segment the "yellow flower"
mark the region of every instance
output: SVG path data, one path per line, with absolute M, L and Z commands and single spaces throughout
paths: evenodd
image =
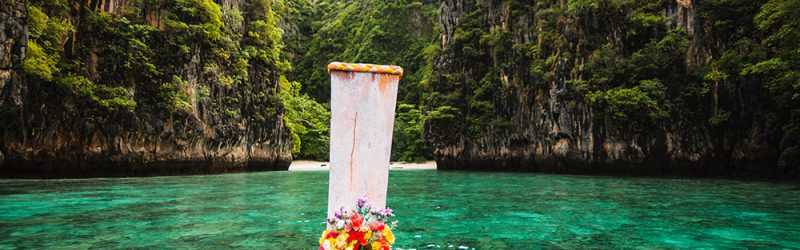
M 326 239 L 322 245 L 323 249 L 328 250 L 332 249 L 331 239 Z
M 320 245 L 323 245 L 323 243 L 325 239 L 325 238 L 329 232 L 329 230 L 325 230 L 322 234 L 320 239 L 319 240 Z
M 390 245 L 393 244 L 394 244 L 395 238 L 392 232 L 389 227 L 385 227 L 381 232 L 385 239 Z
M 380 250 L 380 249 L 382 245 L 380 242 L 376 241 L 371 244 L 371 249 L 374 250 Z
M 364 239 L 366 239 L 368 241 L 373 237 L 374 233 L 370 230 L 371 231 L 367 231 L 365 234 Z
M 334 240 L 336 240 L 335 245 L 337 249 L 343 249 L 347 243 L 346 240 L 346 236 L 345 238 L 344 234 L 339 234 L 339 236 Z

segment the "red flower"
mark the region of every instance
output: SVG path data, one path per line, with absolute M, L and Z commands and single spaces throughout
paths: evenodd
M 370 223 L 369 227 L 374 231 L 382 231 L 384 228 L 384 224 L 380 222 L 376 221 L 375 221 L 371 223 Z
M 348 233 L 348 237 L 346 240 L 346 242 L 350 242 L 354 240 L 359 241 L 357 242 L 361 245 L 366 245 L 368 240 L 364 239 L 364 234 L 363 232 L 351 231 L 349 232 Z
M 351 222 L 352 226 L 355 231 L 359 231 L 359 230 L 363 223 L 363 217 L 357 213 L 351 217 Z
M 330 231 L 326 236 L 325 238 L 336 238 L 339 234 L 339 232 L 337 231 Z

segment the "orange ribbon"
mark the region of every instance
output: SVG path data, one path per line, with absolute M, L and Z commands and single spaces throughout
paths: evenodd
M 366 72 L 382 74 L 393 74 L 398 75 L 402 77 L 403 73 L 403 69 L 399 66 L 389 65 L 378 65 L 372 64 L 354 63 L 332 62 L 327 67 L 328 71 L 338 71 L 361 72 Z

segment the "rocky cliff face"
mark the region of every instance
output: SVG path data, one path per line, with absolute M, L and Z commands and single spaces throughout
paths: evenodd
M 280 70 L 273 52 L 280 40 L 271 33 L 275 28 L 269 3 L 262 1 L 170 1 L 74 0 L 64 5 L 47 1 L 31 1 L 19 0 L 4 0 L 0 12 L 2 52 L 0 62 L 0 147 L 6 158 L 0 167 L 0 174 L 7 176 L 131 176 L 229 172 L 259 170 L 287 169 L 291 159 L 289 132 L 283 125 L 283 107 L 277 95 Z M 28 35 L 37 48 L 23 65 Z M 27 20 L 37 26 L 29 34 Z M 54 32 L 52 27 L 70 27 Z M 26 18 L 26 10 L 36 11 Z
M 787 115 L 778 109 L 766 91 L 757 85 L 714 78 L 711 73 L 726 50 L 732 50 L 737 39 L 753 32 L 752 17 L 762 3 L 753 2 L 748 6 L 717 6 L 699 5 L 683 0 L 618 3 L 602 1 L 537 1 L 533 3 L 513 1 L 444 0 L 440 4 L 439 28 L 442 48 L 435 62 L 430 88 L 434 93 L 428 100 L 429 113 L 435 114 L 426 126 L 426 136 L 435 148 L 435 158 L 440 169 L 520 170 L 571 173 L 620 173 L 662 175 L 800 176 L 800 162 L 797 157 L 798 139 L 782 131 Z
M 21 85 L 21 77 L 16 73 L 20 70 L 25 54 L 25 47 L 27 44 L 27 25 L 25 21 L 27 14 L 24 0 L 12 1 L 7 1 L 3 0 L 0 9 L 0 112 L 8 112 L 11 106 L 17 106 L 21 104 L 19 96 L 19 89 Z M 0 148 L 0 165 L 2 165 L 5 159 L 2 148 Z

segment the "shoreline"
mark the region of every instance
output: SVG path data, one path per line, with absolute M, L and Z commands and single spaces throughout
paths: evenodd
M 329 162 L 316 161 L 306 160 L 296 160 L 291 162 L 288 171 L 329 171 Z M 437 166 L 435 161 L 427 161 L 420 163 L 394 162 L 390 162 L 390 170 L 437 170 Z

